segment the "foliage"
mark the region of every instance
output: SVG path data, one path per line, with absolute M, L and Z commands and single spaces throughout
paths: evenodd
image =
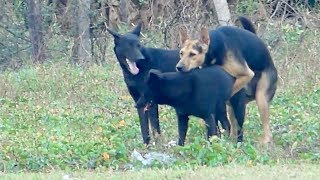
M 293 44 L 298 44 L 300 39 L 301 35 L 304 31 L 301 27 L 297 26 L 296 27 L 292 26 L 291 26 L 287 24 L 288 25 L 282 26 L 282 30 L 284 34 L 284 38 L 286 42 Z
M 257 13 L 259 6 L 259 1 L 255 0 L 248 0 L 246 1 L 239 1 L 236 6 L 236 12 L 239 14 L 252 14 L 250 15 Z
M 120 71 L 117 65 L 105 67 L 93 66 L 85 70 L 75 67 L 64 62 L 55 63 L 23 68 L 19 71 L 8 71 L 2 74 L 0 79 L 2 86 L 1 91 L 0 128 L 1 132 L 0 137 L 0 169 L 5 172 L 30 171 L 40 171 L 52 169 L 60 169 L 64 170 L 108 168 L 119 169 L 127 168 L 131 160 L 131 154 L 135 148 L 141 152 L 156 151 L 171 154 L 178 160 L 172 164 L 163 166 L 186 168 L 200 165 L 215 166 L 233 163 L 249 165 L 266 164 L 272 164 L 280 162 L 297 161 L 319 162 L 320 158 L 319 136 L 320 128 L 319 115 L 320 89 L 307 89 L 298 96 L 293 92 L 283 92 L 278 94 L 271 108 L 272 112 L 271 122 L 275 140 L 275 148 L 261 146 L 256 139 L 262 134 L 255 104 L 250 105 L 245 126 L 245 142 L 239 147 L 225 136 L 221 139 L 212 139 L 211 143 L 205 140 L 205 126 L 194 118 L 190 122 L 190 126 L 185 147 L 163 147 L 171 140 L 176 140 L 177 134 L 177 124 L 174 113 L 171 108 L 161 108 L 160 115 L 163 134 L 158 144 L 147 150 L 142 143 L 138 119 L 131 100 L 119 75 Z M 154 167 L 162 167 L 163 165 L 155 163 Z M 132 164 L 137 168 L 142 164 Z

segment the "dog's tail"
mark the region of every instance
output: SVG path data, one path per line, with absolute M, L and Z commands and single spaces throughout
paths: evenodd
M 235 22 L 236 25 L 241 27 L 241 25 L 244 29 L 249 31 L 255 34 L 256 34 L 256 31 L 254 26 L 252 22 L 247 18 L 243 16 L 238 16 L 237 20 Z

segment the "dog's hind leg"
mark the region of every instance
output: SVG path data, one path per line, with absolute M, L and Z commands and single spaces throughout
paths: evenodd
M 158 106 L 159 105 L 155 104 L 151 106 L 148 111 L 149 118 L 151 125 L 152 130 L 152 134 L 155 138 L 159 138 L 157 137 L 160 136 L 161 132 L 160 131 L 159 119 L 158 110 Z
M 270 129 L 269 110 L 269 103 L 268 90 L 270 86 L 270 80 L 267 73 L 265 72 L 263 72 L 259 81 L 258 82 L 256 90 L 256 100 L 262 124 L 263 130 L 263 136 L 261 140 L 262 143 L 267 143 L 272 142 L 272 134 Z
M 223 102 L 218 105 L 218 109 L 216 110 L 217 114 L 216 112 L 216 122 L 218 126 L 218 122 L 217 120 L 219 120 L 221 124 L 223 129 L 227 131 L 227 134 L 231 133 L 230 132 L 230 125 L 229 121 L 227 117 L 226 104 L 227 103 Z
M 220 137 L 220 133 L 219 135 L 217 125 L 216 121 L 217 122 L 215 118 L 215 115 L 213 114 L 212 113 L 209 117 L 204 119 L 206 123 L 207 129 L 207 137 L 208 139 L 213 136 L 215 135 Z
M 232 106 L 228 107 L 228 110 L 230 122 L 232 122 L 233 126 L 231 137 L 236 138 L 237 138 L 238 143 L 243 141 L 243 126 L 245 118 L 246 106 L 247 103 L 246 98 L 245 89 L 242 89 L 230 99 L 230 103 L 231 105 Z
M 178 130 L 179 136 L 178 145 L 183 146 L 184 146 L 186 136 L 188 128 L 188 123 L 189 119 L 188 115 L 184 115 L 180 114 L 177 113 L 178 121 Z
M 228 117 L 229 115 L 230 129 L 230 137 L 236 139 L 238 135 L 238 124 L 237 120 L 235 116 L 233 107 L 232 107 L 228 105 L 227 107 Z
M 234 110 L 237 121 L 239 126 L 237 134 L 238 134 L 237 139 L 238 142 L 242 142 L 243 140 L 243 126 L 245 118 L 246 104 L 242 104 L 240 105 Z

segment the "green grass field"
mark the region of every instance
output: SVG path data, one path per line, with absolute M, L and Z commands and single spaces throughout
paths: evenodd
M 243 179 L 243 180 L 255 178 L 256 179 L 279 179 L 283 180 L 290 179 L 304 180 L 309 179 L 318 179 L 320 174 L 319 171 L 320 165 L 301 164 L 299 165 L 278 165 L 270 166 L 266 165 L 250 166 L 229 165 L 221 167 L 198 167 L 194 169 L 184 170 L 160 169 L 147 169 L 139 171 L 113 172 L 91 172 L 86 171 L 66 173 L 61 171 L 48 173 L 30 173 L 6 174 L 2 176 L 0 173 L 0 178 L 6 180 L 23 179 L 27 180 L 42 179 L 54 180 L 59 179 L 96 179 L 94 180 L 111 179 L 117 180 L 126 179 L 144 179 L 148 180 L 159 179 L 201 179 L 206 180 L 218 178 L 219 179 Z
M 262 132 L 255 102 L 248 106 L 246 122 L 244 126 L 245 132 L 244 142 L 240 147 L 225 136 L 218 140 L 214 138 L 211 143 L 205 140 L 205 128 L 201 120 L 193 118 L 187 136 L 186 147 L 171 147 L 165 146 L 169 141 L 177 139 L 177 124 L 175 115 L 171 108 L 162 106 L 160 112 L 160 122 L 163 134 L 156 139 L 158 143 L 147 150 L 143 144 L 139 126 L 139 121 L 132 101 L 126 90 L 118 64 L 110 66 L 93 66 L 84 70 L 62 62 L 55 63 L 24 68 L 18 71 L 6 71 L 0 75 L 0 102 L 1 106 L 0 111 L 0 171 L 4 173 L 33 172 L 66 172 L 77 171 L 84 172 L 83 176 L 101 176 L 92 172 L 108 172 L 113 171 L 112 176 L 119 177 L 125 170 L 124 177 L 143 176 L 144 172 L 139 170 L 136 174 L 130 170 L 138 170 L 150 167 L 154 169 L 169 169 L 160 172 L 164 175 L 169 173 L 168 177 L 178 177 L 180 172 L 185 177 L 193 176 L 191 169 L 198 169 L 208 173 L 216 170 L 203 167 L 217 167 L 222 170 L 225 164 L 227 176 L 236 176 L 232 166 L 239 166 L 245 177 L 256 171 L 255 168 L 263 170 L 270 168 L 274 173 L 281 172 L 278 168 L 295 167 L 290 171 L 300 173 L 297 169 L 302 168 L 310 169 L 310 174 L 304 174 L 310 176 L 317 174 L 313 169 L 319 168 L 320 156 L 320 113 L 319 115 L 320 89 L 315 86 L 311 86 L 303 91 L 287 91 L 279 90 L 271 106 L 271 123 L 275 144 L 267 146 L 261 144 L 257 141 Z M 142 154 L 153 152 L 163 153 L 175 160 L 168 163 L 162 163 L 161 159 L 153 161 L 150 165 L 144 165 L 139 161 L 134 159 L 130 156 L 134 150 Z M 146 173 L 155 174 L 154 170 L 147 170 Z M 37 177 L 37 174 L 30 174 L 30 178 Z M 16 178 L 19 174 L 8 177 Z M 254 167 L 246 171 L 246 167 Z M 297 166 L 301 163 L 307 165 Z

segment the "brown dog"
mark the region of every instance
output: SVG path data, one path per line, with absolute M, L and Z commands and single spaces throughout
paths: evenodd
M 236 78 L 233 88 L 233 95 L 241 89 L 245 87 L 247 96 L 247 101 L 256 100 L 258 106 L 264 132 L 262 139 L 262 143 L 267 143 L 272 141 L 272 135 L 269 123 L 269 105 L 275 93 L 277 85 L 277 72 L 269 52 L 262 40 L 255 35 L 255 29 L 251 21 L 244 17 L 237 18 L 245 29 L 229 26 L 223 26 L 209 32 L 205 27 L 200 30 L 200 39 L 189 39 L 185 29 L 181 29 L 180 32 L 181 43 L 183 46 L 180 51 L 180 60 L 176 67 L 177 71 L 189 71 L 196 68 L 199 68 L 213 64 L 221 65 L 229 74 Z M 233 114 L 234 114 L 232 109 L 227 113 L 229 113 L 231 128 L 231 136 L 237 136 L 237 123 Z

